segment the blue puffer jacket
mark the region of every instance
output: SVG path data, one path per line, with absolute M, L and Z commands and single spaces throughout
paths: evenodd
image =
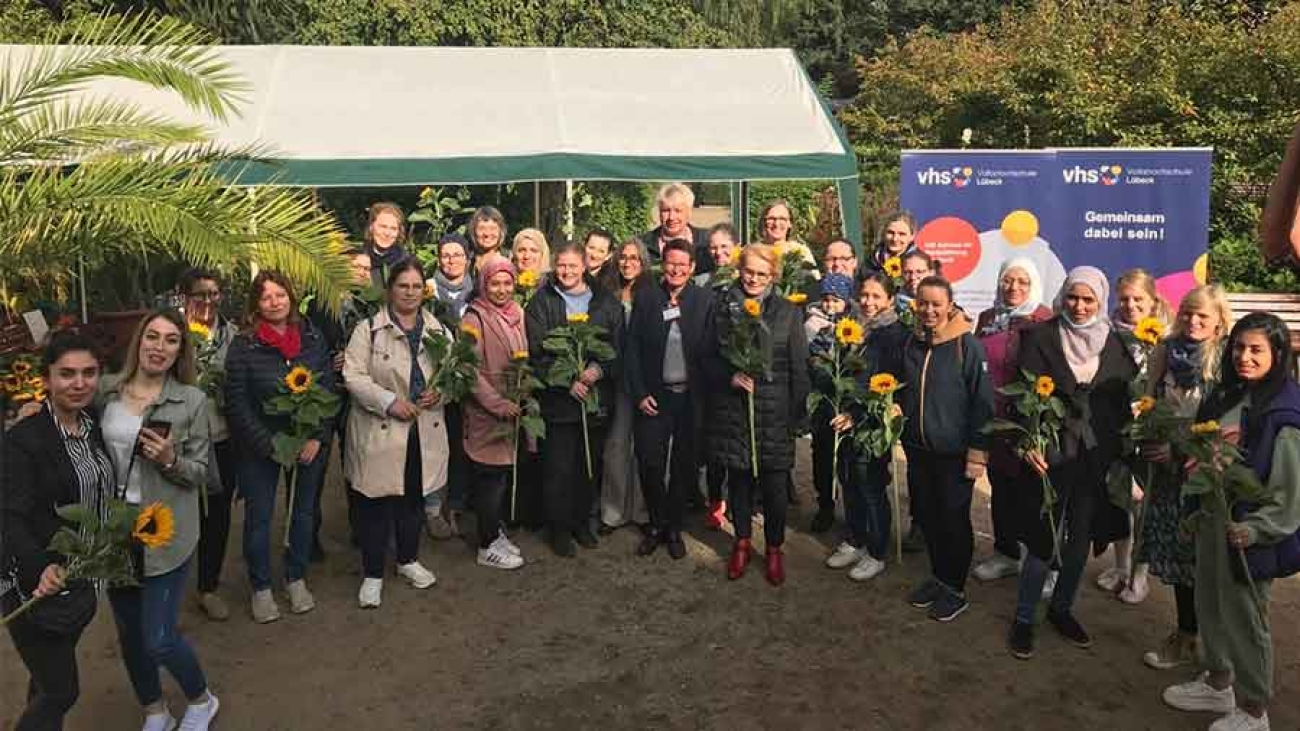
M 301 331 L 301 352 L 295 360 L 285 359 L 277 350 L 258 341 L 252 331 L 240 332 L 231 343 L 226 362 L 226 391 L 227 409 L 232 438 L 241 449 L 268 459 L 274 455 L 273 438 L 275 433 L 289 430 L 288 416 L 271 416 L 266 413 L 265 402 L 283 392 L 284 378 L 294 366 L 301 365 L 314 372 L 323 389 L 334 391 L 336 375 L 333 371 L 330 353 L 323 337 L 308 321 L 302 320 L 299 324 Z M 323 442 L 332 429 L 331 420 L 326 420 L 314 436 Z
M 958 310 L 946 325 L 928 336 L 912 334 L 903 349 L 900 380 L 906 385 L 899 393 L 899 401 L 906 417 L 902 441 L 905 447 L 946 455 L 963 455 L 970 451 L 987 453 L 989 437 L 981 431 L 993 414 L 993 389 L 982 344 L 971 332 L 971 322 Z

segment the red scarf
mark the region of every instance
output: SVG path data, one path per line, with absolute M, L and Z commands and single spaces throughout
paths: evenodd
M 279 351 L 286 360 L 294 360 L 301 354 L 301 333 L 299 328 L 291 323 L 286 327 L 283 333 L 278 332 L 264 321 L 258 324 L 255 335 L 258 341 Z

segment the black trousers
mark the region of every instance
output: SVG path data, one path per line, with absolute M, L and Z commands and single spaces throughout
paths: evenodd
M 588 523 L 596 494 L 596 481 L 587 475 L 581 422 L 565 423 L 547 422 L 542 454 L 543 478 L 543 501 L 547 527 L 557 534 L 573 532 Z M 589 439 L 593 475 L 602 473 L 604 430 L 589 420 Z
M 403 495 L 372 498 L 357 493 L 358 526 L 364 578 L 383 578 L 386 551 L 391 535 L 395 538 L 396 560 L 399 565 L 417 560 L 424 515 L 424 498 L 422 488 L 422 463 L 418 427 L 413 423 L 409 433 L 405 466 Z
M 713 461 L 709 461 L 706 466 L 706 480 L 708 488 L 708 500 L 712 503 L 721 502 L 724 498 L 724 488 L 728 480 L 728 473 L 725 467 Z
M 8 628 L 16 650 L 30 674 L 26 708 L 18 719 L 15 731 L 61 731 L 64 727 L 64 719 L 79 697 L 79 686 L 76 647 L 81 637 L 81 631 L 71 634 L 55 634 L 44 631 L 20 616 L 9 624 Z
M 634 435 L 641 487 L 648 511 L 651 525 L 660 530 L 681 532 L 688 495 L 697 489 L 698 471 L 696 460 L 696 432 L 691 394 L 667 392 L 658 402 L 658 415 L 649 417 L 638 409 L 634 421 Z
M 833 463 L 835 434 L 828 425 L 831 415 L 819 409 L 813 416 L 812 421 L 813 427 L 811 431 L 811 454 L 813 481 L 817 496 L 819 512 L 832 512 L 835 506 L 834 499 L 834 467 Z
M 529 451 L 526 439 L 521 438 L 516 456 L 517 469 L 515 476 L 518 481 L 512 503 L 508 482 L 505 497 L 504 514 L 512 526 L 521 525 L 529 529 L 538 529 L 544 525 L 545 518 L 543 510 L 543 481 L 542 454 L 544 447 L 544 440 L 539 440 L 537 453 Z
M 216 493 L 209 493 L 207 497 L 207 514 L 201 518 L 199 543 L 197 549 L 197 588 L 200 593 L 211 593 L 218 588 L 230 531 L 232 505 L 237 487 L 234 452 L 230 439 L 212 445 L 223 489 Z
M 767 547 L 778 547 L 784 544 L 787 504 L 786 484 L 789 472 L 785 470 L 760 470 L 756 485 L 751 469 L 729 470 L 730 504 L 734 521 L 735 534 L 738 539 L 749 539 L 752 533 L 753 491 L 760 490 L 763 498 L 764 534 Z
M 473 462 L 472 467 L 473 484 L 472 489 L 473 504 L 477 522 L 478 544 L 481 549 L 487 549 L 497 537 L 502 525 L 502 511 L 508 507 L 511 472 L 510 466 L 489 465 Z
M 445 421 L 447 429 L 448 451 L 448 476 L 445 505 L 446 510 L 460 511 L 465 509 L 472 476 L 471 462 L 465 452 L 464 443 L 463 415 L 459 404 L 449 403 L 444 406 Z
M 962 593 L 969 571 L 974 544 L 970 512 L 974 483 L 965 477 L 965 455 L 939 454 L 917 449 L 907 449 L 908 481 L 913 519 L 921 525 L 934 577 L 954 591 Z
M 996 552 L 1016 560 L 1020 559 L 1020 547 L 1016 535 L 1014 502 L 1019 491 L 1016 483 L 1024 477 L 1017 475 L 1011 475 L 1001 470 L 990 469 L 988 473 L 991 487 L 991 515 L 994 538 L 994 548 Z

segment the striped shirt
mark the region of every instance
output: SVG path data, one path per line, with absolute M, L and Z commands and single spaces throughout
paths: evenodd
M 113 466 L 107 453 L 92 438 L 95 426 L 90 416 L 83 411 L 79 416 L 79 433 L 73 434 L 67 430 L 50 409 L 49 413 L 62 439 L 76 476 L 80 505 L 92 509 L 100 523 L 107 519 L 109 499 L 113 496 L 116 483 Z M 82 538 L 90 538 L 84 524 L 81 529 Z

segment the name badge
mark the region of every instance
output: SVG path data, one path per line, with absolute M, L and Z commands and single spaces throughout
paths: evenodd
M 679 319 L 681 315 L 680 307 L 672 307 L 664 310 L 663 313 L 663 321 L 667 322 Z

